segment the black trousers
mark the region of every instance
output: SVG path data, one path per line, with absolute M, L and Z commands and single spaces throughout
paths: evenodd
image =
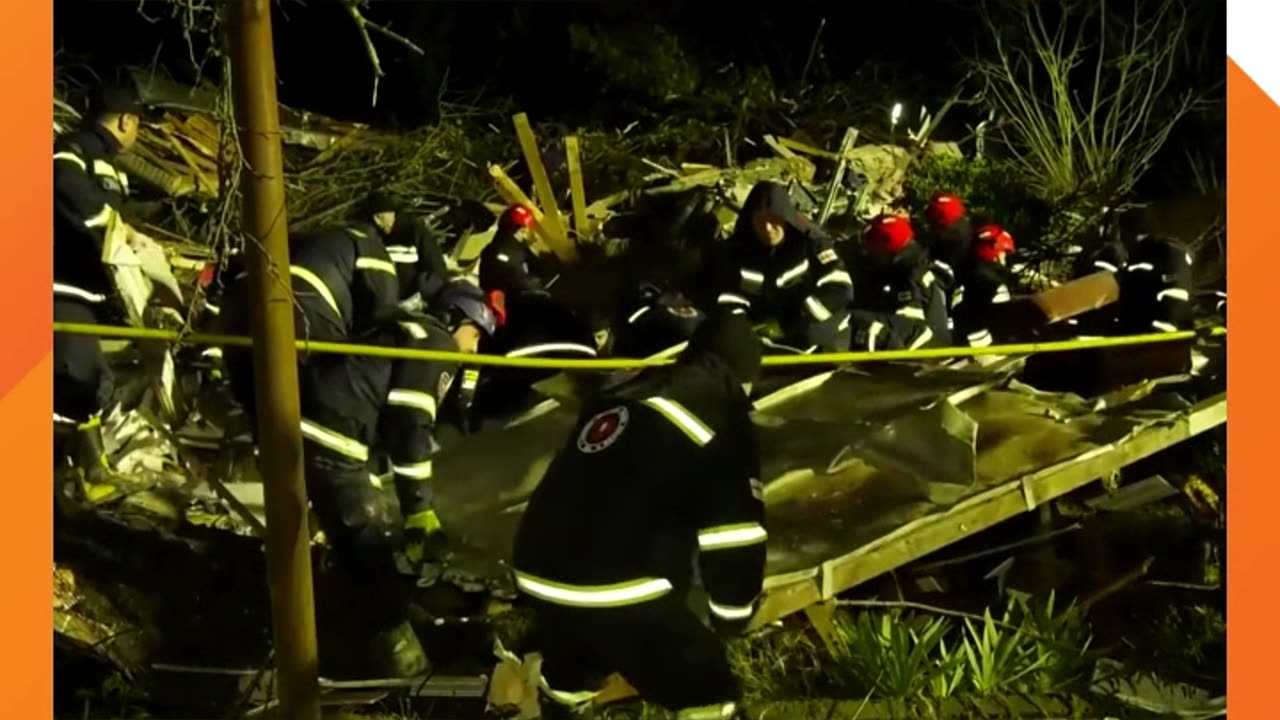
M 660 599 L 631 606 L 602 609 L 565 607 L 534 600 L 538 644 L 542 657 L 542 675 L 547 685 L 556 693 L 579 693 L 599 690 L 609 674 L 617 671 L 647 701 L 678 711 L 737 702 L 739 690 L 720 637 L 698 619 L 678 593 L 671 593 Z
M 83 424 L 110 404 L 113 393 L 113 378 L 97 337 L 55 332 L 53 340 L 54 375 L 53 392 L 53 408 L 55 413 Z M 93 324 L 99 322 L 98 314 L 92 305 L 84 301 L 55 297 L 53 311 L 55 322 Z

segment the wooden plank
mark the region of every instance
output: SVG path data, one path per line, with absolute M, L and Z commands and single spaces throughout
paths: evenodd
M 528 197 L 515 181 L 510 178 L 501 167 L 491 163 L 489 167 L 489 172 L 494 182 L 495 191 L 510 205 L 521 205 L 530 210 L 534 218 L 533 234 L 538 238 L 547 249 L 552 249 L 556 240 L 552 237 L 550 229 L 544 221 L 545 215 L 539 206 Z
M 576 249 L 569 238 L 556 203 L 555 195 L 534 134 L 526 114 L 518 113 L 513 118 L 513 122 L 521 149 L 533 180 L 534 189 L 544 216 L 543 221 L 547 226 L 547 235 L 553 239 L 549 247 L 563 260 L 571 262 L 577 258 Z
M 581 166 L 579 140 L 577 136 L 570 135 L 565 138 L 565 146 L 570 184 L 574 229 L 580 238 L 590 236 L 592 231 L 586 209 L 586 199 L 583 174 Z
M 988 490 L 945 511 L 925 516 L 842 556 L 825 561 L 817 570 L 816 576 L 779 584 L 766 583 L 765 595 L 750 626 L 755 629 L 824 600 L 1020 514 L 1084 486 L 1119 469 L 1226 422 L 1226 396 L 1224 392 L 1206 400 L 1166 422 L 1160 422 L 1141 429 L 1126 439 L 1082 454 Z

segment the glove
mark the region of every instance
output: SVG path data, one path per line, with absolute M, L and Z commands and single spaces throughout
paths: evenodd
M 416 570 L 428 564 L 437 564 L 443 559 L 446 541 L 439 518 L 432 508 L 412 515 L 405 519 L 404 542 L 404 556 Z

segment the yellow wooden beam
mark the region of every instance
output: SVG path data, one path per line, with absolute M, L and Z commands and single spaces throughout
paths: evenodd
M 564 139 L 570 183 L 574 228 L 579 238 L 584 238 L 590 235 L 592 231 L 586 209 L 586 200 L 583 173 L 581 165 L 579 139 L 575 136 L 569 136 Z
M 563 261 L 572 261 L 577 259 L 576 250 L 565 229 L 563 221 L 556 204 L 555 196 L 533 130 L 525 113 L 520 113 L 513 116 L 513 122 L 521 149 L 533 180 L 534 190 L 542 209 L 543 219 L 541 223 L 546 225 L 551 248 Z
M 549 228 L 544 221 L 545 217 L 543 212 L 524 192 L 515 181 L 510 178 L 501 167 L 495 164 L 490 164 L 488 169 L 494 184 L 495 191 L 510 205 L 520 205 L 529 209 L 533 215 L 534 221 L 533 233 L 543 246 L 548 249 L 555 249 L 557 240 L 550 234 Z

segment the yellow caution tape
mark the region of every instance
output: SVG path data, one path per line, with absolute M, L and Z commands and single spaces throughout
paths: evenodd
M 931 360 L 994 355 L 1018 355 L 1175 342 L 1201 337 L 1226 336 L 1226 327 L 1215 327 L 1206 330 L 1001 345 L 981 347 L 928 348 L 912 350 L 859 351 L 802 355 L 766 355 L 762 361 L 765 366 L 819 365 L 912 360 Z M 666 365 L 674 362 L 674 358 L 611 358 L 575 359 L 502 356 L 318 341 L 297 340 L 295 344 L 299 351 L 367 356 L 411 360 L 444 361 L 470 365 L 567 370 L 614 370 Z M 89 324 L 54 322 L 54 332 L 122 339 L 166 341 L 194 345 L 252 347 L 252 337 L 197 333 L 186 334 L 170 330 Z

